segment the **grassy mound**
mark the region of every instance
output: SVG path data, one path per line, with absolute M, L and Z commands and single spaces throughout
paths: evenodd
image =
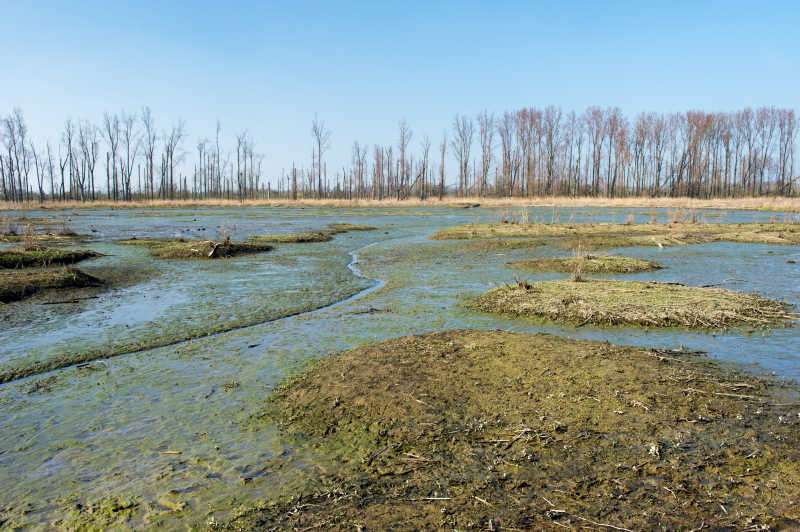
M 536 317 L 561 322 L 603 325 L 636 325 L 652 327 L 723 328 L 731 326 L 779 326 L 794 318 L 786 311 L 784 303 L 755 295 L 742 293 L 711 287 L 691 287 L 672 283 L 642 282 L 592 279 L 581 282 L 558 280 L 498 287 L 465 303 L 471 309 L 523 317 Z
M 267 252 L 275 249 L 270 245 L 253 242 L 241 242 L 187 241 L 182 239 L 176 240 L 148 239 L 134 239 L 117 241 L 120 245 L 139 245 L 149 247 L 151 255 L 158 258 L 169 259 L 185 259 L 210 260 L 248 254 Z
M 510 264 L 511 267 L 524 270 L 535 271 L 576 272 L 579 268 L 582 273 L 632 273 L 662 269 L 658 263 L 642 259 L 618 256 L 594 255 L 587 254 L 582 256 L 570 258 L 543 258 L 519 261 Z
M 63 288 L 81 288 L 104 285 L 103 281 L 74 268 L 63 268 L 61 269 L 23 270 L 16 269 L 0 271 L 0 302 L 5 303 L 21 300 L 34 294 L 45 290 Z
M 250 237 L 248 240 L 252 242 L 287 243 L 302 243 L 325 242 L 332 240 L 333 231 L 317 231 L 313 232 L 307 232 L 284 234 L 261 235 Z
M 518 238 L 511 239 L 491 239 L 470 241 L 468 244 L 470 248 L 483 251 L 498 251 L 528 248 L 542 246 L 547 242 L 540 239 Z
M 73 264 L 85 260 L 101 256 L 99 253 L 89 250 L 69 250 L 46 248 L 41 249 L 28 250 L 24 249 L 0 251 L 0 268 L 19 268 L 37 266 L 43 266 L 69 264 Z
M 336 232 L 361 231 L 372 231 L 378 229 L 372 226 L 366 225 L 346 223 L 332 223 L 327 225 Z
M 276 390 L 265 416 L 278 422 L 285 436 L 313 446 L 308 485 L 289 499 L 268 502 L 241 512 L 220 529 L 235 530 L 453 530 L 550 530 L 556 527 L 631 530 L 711 528 L 718 530 L 800 526 L 800 448 L 797 444 L 800 424 L 796 405 L 770 405 L 778 384 L 724 370 L 705 358 L 682 353 L 636 349 L 543 335 L 465 330 L 400 338 L 356 349 L 322 360 L 305 374 Z

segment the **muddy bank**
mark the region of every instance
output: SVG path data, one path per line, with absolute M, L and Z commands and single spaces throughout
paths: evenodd
M 27 267 L 72 264 L 100 256 L 102 255 L 91 250 L 71 250 L 35 247 L 32 249 L 16 249 L 0 251 L 0 268 L 23 268 Z
M 74 289 L 103 286 L 105 284 L 103 280 L 73 268 L 50 268 L 46 269 L 22 270 L 17 269 L 9 270 L 0 270 L 0 303 L 8 303 L 18 301 L 44 291 L 59 289 Z M 4 382 L 0 376 L 0 383 Z
M 276 391 L 262 417 L 277 421 L 286 438 L 307 446 L 317 459 L 306 486 L 287 498 L 243 510 L 228 523 L 210 528 L 233 530 L 304 529 L 499 530 L 556 528 L 687 529 L 702 526 L 714 529 L 787 528 L 800 526 L 800 511 L 795 503 L 800 494 L 800 419 L 795 390 L 719 367 L 703 357 L 679 352 L 645 350 L 534 334 L 465 330 L 406 337 L 348 351 L 323 360 Z
M 522 281 L 512 286 L 506 285 L 493 289 L 481 296 L 469 300 L 464 304 L 471 309 L 519 317 L 538 318 L 581 325 L 632 325 L 650 327 L 675 327 L 717 329 L 742 326 L 765 328 L 787 326 L 795 319 L 783 303 L 753 294 L 746 294 L 714 287 L 693 287 L 672 283 L 588 279 L 578 282 L 571 280 L 559 280 L 530 283 Z
M 657 262 L 641 259 L 628 257 L 586 254 L 577 257 L 561 258 L 540 258 L 513 262 L 509 266 L 513 268 L 529 271 L 548 271 L 578 273 L 631 273 L 657 270 L 662 268 Z

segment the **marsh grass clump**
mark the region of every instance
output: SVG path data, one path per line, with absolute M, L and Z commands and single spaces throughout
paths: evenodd
M 12 268 L 43 267 L 54 265 L 74 264 L 85 260 L 102 256 L 101 254 L 90 250 L 72 250 L 48 248 L 44 248 L 37 245 L 31 245 L 24 249 L 16 249 L 0 251 L 0 268 Z
M 577 252 L 575 257 L 549 258 L 543 258 L 519 261 L 510 264 L 510 267 L 530 271 L 550 271 L 571 273 L 580 270 L 579 273 L 597 274 L 602 273 L 630 273 L 657 270 L 662 268 L 657 262 L 642 259 L 619 256 L 601 255 L 596 255 L 589 253 Z
M 190 241 L 183 239 L 172 240 L 160 239 L 139 239 L 134 238 L 116 242 L 121 245 L 138 245 L 148 247 L 152 256 L 159 258 L 168 259 L 210 260 L 271 251 L 273 247 L 269 245 L 255 242 L 232 242 L 227 239 L 223 242 L 207 241 Z
M 0 302 L 5 303 L 21 300 L 45 290 L 67 288 L 81 288 L 102 286 L 104 282 L 100 279 L 73 268 L 49 268 L 47 269 L 22 269 L 0 270 Z
M 670 283 L 586 279 L 580 283 L 564 280 L 537 282 L 528 291 L 505 284 L 467 302 L 466 306 L 472 309 L 521 317 L 538 318 L 567 323 L 605 325 L 632 325 L 650 327 L 675 327 L 717 329 L 740 326 L 759 327 L 773 327 L 784 326 L 796 320 L 783 303 L 756 295 L 736 292 L 713 287 L 693 287 Z
M 335 231 L 328 231 L 324 230 L 322 231 L 305 232 L 297 233 L 277 234 L 252 236 L 248 240 L 252 242 L 287 243 L 303 243 L 326 242 L 332 240 L 332 235 L 336 233 Z
M 547 241 L 540 239 L 516 238 L 511 239 L 491 239 L 471 241 L 465 244 L 471 249 L 483 251 L 502 251 L 507 250 L 531 248 L 545 245 Z
M 315 472 L 288 497 L 243 509 L 218 529 L 354 530 L 353 522 L 366 530 L 537 530 L 595 528 L 624 530 L 689 529 L 701 523 L 712 529 L 798 526 L 800 518 L 795 502 L 800 496 L 800 449 L 796 444 L 800 423 L 795 406 L 773 397 L 783 390 L 778 383 L 736 373 L 697 355 L 679 351 L 655 351 L 550 336 L 496 331 L 453 330 L 393 339 L 327 357 L 281 385 L 252 423 L 274 422 L 285 439 L 310 457 L 305 467 Z
M 344 233 L 350 231 L 372 231 L 377 229 L 376 227 L 367 225 L 359 224 L 354 224 L 348 223 L 341 222 L 337 223 L 333 223 L 327 224 L 331 229 L 339 233 Z

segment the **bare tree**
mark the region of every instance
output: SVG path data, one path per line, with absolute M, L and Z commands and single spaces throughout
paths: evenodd
M 459 182 L 458 193 L 463 196 L 468 185 L 468 177 L 470 154 L 473 138 L 473 123 L 471 119 L 457 114 L 453 120 L 454 138 L 451 142 L 453 148 L 456 154 L 459 166 Z
M 493 140 L 495 128 L 495 123 L 494 114 L 490 114 L 485 110 L 479 113 L 477 119 L 479 130 L 481 149 L 481 175 L 480 194 L 485 197 L 487 192 L 487 181 L 493 158 Z
M 326 128 L 324 121 L 319 121 L 316 114 L 312 124 L 312 128 L 311 132 L 315 142 L 316 150 L 317 190 L 317 197 L 322 199 L 323 195 L 322 172 L 323 167 L 322 162 L 323 153 L 329 149 L 332 132 Z

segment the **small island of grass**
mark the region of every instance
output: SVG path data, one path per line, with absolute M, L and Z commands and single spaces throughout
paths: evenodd
M 619 256 L 599 255 L 586 254 L 581 256 L 569 258 L 542 258 L 518 261 L 508 265 L 513 268 L 530 271 L 574 272 L 579 271 L 583 273 L 634 273 L 662 269 L 657 262 L 636 258 Z
M 794 319 L 783 303 L 756 295 L 737 292 L 714 287 L 692 287 L 673 283 L 643 282 L 592 279 L 579 282 L 568 280 L 558 280 L 533 283 L 520 282 L 513 286 L 506 285 L 491 290 L 485 294 L 467 301 L 466 306 L 471 309 L 526 318 L 541 318 L 553 321 L 577 324 L 612 325 L 630 325 L 650 327 L 677 327 L 717 329 L 736 326 L 765 327 L 783 326 Z

